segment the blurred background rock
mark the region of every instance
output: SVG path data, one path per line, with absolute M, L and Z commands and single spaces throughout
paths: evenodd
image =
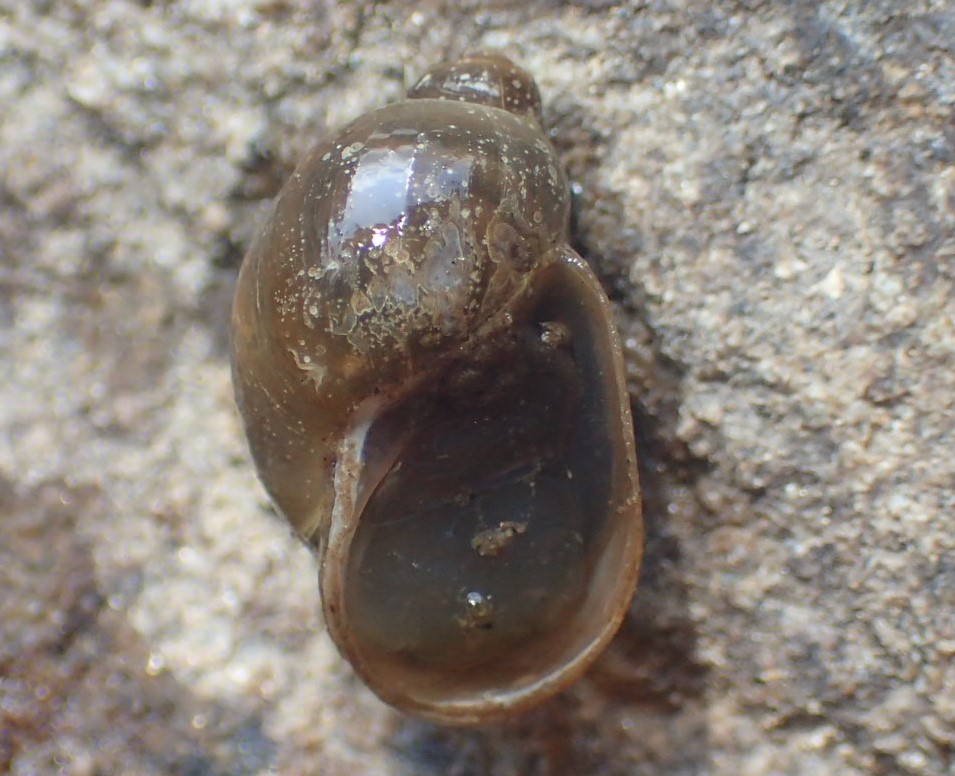
M 16 774 L 380 774 L 384 776 L 636 774 L 948 774 L 955 766 L 955 302 L 955 11 L 950 2 L 704 2 L 336 3 L 303 0 L 0 0 L 0 771 Z M 233 278 L 256 221 L 306 148 L 353 117 L 396 98 L 428 65 L 474 47 L 501 48 L 538 77 L 553 139 L 580 190 L 577 240 L 618 305 L 641 449 L 649 538 L 641 588 L 619 637 L 582 683 L 524 719 L 475 731 L 444 730 L 406 718 L 382 705 L 356 681 L 321 630 L 314 563 L 272 514 L 247 458 L 230 395 L 226 326 Z

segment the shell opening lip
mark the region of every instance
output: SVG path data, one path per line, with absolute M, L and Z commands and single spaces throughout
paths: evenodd
M 619 371 L 601 368 L 619 356 L 619 346 L 586 301 L 597 291 L 592 273 L 573 255 L 540 276 L 536 294 L 515 316 L 518 332 L 511 353 L 502 345 L 482 373 L 517 375 L 518 384 L 487 399 L 486 383 L 466 387 L 463 408 L 447 397 L 449 379 L 431 381 L 442 387 L 412 391 L 410 399 L 376 396 L 357 411 L 352 429 L 341 445 L 335 476 L 336 499 L 320 579 L 329 633 L 370 688 L 386 702 L 432 722 L 470 726 L 522 712 L 574 682 L 610 641 L 624 617 L 636 583 L 642 544 L 632 441 L 614 429 L 622 413 L 629 424 L 629 408 Z M 454 589 L 494 590 L 494 631 L 465 629 L 454 611 Z M 510 528 L 488 544 L 485 518 L 490 513 L 526 521 L 499 521 Z M 457 488 L 462 480 L 471 484 L 468 498 L 461 501 Z M 477 596 L 478 628 L 482 623 L 484 598 Z

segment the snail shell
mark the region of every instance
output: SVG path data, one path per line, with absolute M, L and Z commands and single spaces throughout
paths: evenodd
M 325 619 L 334 642 L 374 692 L 398 708 L 444 724 L 473 724 L 520 711 L 562 689 L 582 673 L 617 630 L 635 586 L 642 547 L 642 526 L 633 434 L 620 347 L 606 296 L 589 267 L 568 245 L 569 188 L 554 151 L 541 131 L 539 91 L 529 75 L 498 54 L 480 54 L 431 69 L 403 100 L 362 117 L 310 152 L 282 190 L 240 269 L 233 311 L 233 371 L 236 396 L 258 473 L 280 512 L 317 553 Z

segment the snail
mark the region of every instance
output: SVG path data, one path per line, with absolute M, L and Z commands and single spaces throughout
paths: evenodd
M 615 635 L 636 585 L 643 540 L 634 440 L 620 345 L 606 296 L 589 266 L 568 244 L 569 187 L 554 150 L 542 132 L 540 94 L 529 74 L 498 53 L 481 53 L 432 68 L 400 101 L 360 117 L 308 154 L 279 193 L 270 217 L 255 237 L 239 272 L 232 314 L 232 361 L 235 395 L 258 474 L 277 509 L 317 555 L 324 617 L 332 639 L 367 685 L 384 701 L 409 713 L 444 724 L 477 724 L 524 711 L 576 680 Z

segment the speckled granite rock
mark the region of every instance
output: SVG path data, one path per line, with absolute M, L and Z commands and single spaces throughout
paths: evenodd
M 948 2 L 535 3 L 514 10 L 405 2 L 346 6 L 302 0 L 72 0 L 0 0 L 0 482 L 0 770 L 18 774 L 516 774 L 947 774 L 955 767 L 955 161 L 955 11 Z M 321 631 L 313 562 L 270 512 L 246 457 L 231 401 L 225 343 L 231 282 L 254 223 L 300 154 L 327 131 L 396 96 L 428 64 L 473 45 L 502 47 L 539 77 L 555 141 L 581 190 L 578 238 L 619 305 L 642 451 L 650 534 L 642 587 L 620 636 L 583 683 L 525 719 L 481 730 L 445 730 L 409 720 L 379 704 L 352 676 Z

